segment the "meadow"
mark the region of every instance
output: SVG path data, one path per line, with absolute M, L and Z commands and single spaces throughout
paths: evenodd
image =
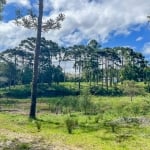
M 150 97 L 149 93 L 143 96 L 135 96 L 131 102 L 130 97 L 126 96 L 94 96 L 87 93 L 83 93 L 82 95 L 74 96 L 41 97 L 38 98 L 37 109 L 37 119 L 33 120 L 29 119 L 28 115 L 30 106 L 30 98 L 24 98 L 20 99 L 5 97 L 7 98 L 2 97 L 0 100 L 0 149 L 5 150 L 12 149 L 16 150 L 39 149 L 45 150 L 49 149 L 60 150 L 150 150 Z

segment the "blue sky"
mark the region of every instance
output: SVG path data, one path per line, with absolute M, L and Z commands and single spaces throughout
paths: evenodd
M 147 59 L 150 59 L 150 25 L 147 21 L 147 16 L 150 15 L 150 1 L 148 0 L 92 0 L 55 0 L 44 0 L 44 6 L 45 10 L 44 19 L 46 19 L 49 17 L 54 17 L 61 12 L 65 13 L 66 18 L 62 25 L 62 29 L 58 31 L 51 31 L 43 34 L 47 39 L 52 40 L 60 44 L 60 45 L 67 46 L 76 44 L 80 44 L 91 39 L 95 39 L 104 47 L 126 46 L 131 47 L 137 51 L 143 53 Z M 14 0 L 7 0 L 7 4 L 5 7 L 3 14 L 4 18 L 0 23 L 0 51 L 17 46 L 20 42 L 22 40 L 28 37 L 37 35 L 34 30 L 29 30 L 22 27 L 17 27 L 13 22 L 15 15 L 15 9 L 20 8 L 23 10 L 30 8 L 34 8 L 35 11 L 37 7 L 37 0 L 20 0 L 22 1 Z

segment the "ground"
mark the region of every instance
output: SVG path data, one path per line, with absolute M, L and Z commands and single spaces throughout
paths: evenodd
M 56 98 L 42 98 L 38 99 L 37 112 L 37 120 L 30 120 L 28 117 L 30 103 L 30 99 L 1 99 L 0 110 L 0 150 L 67 150 L 149 150 L 150 148 L 150 105 L 150 101 L 149 96 L 145 97 L 135 97 L 132 102 L 131 102 L 129 97 L 94 97 L 93 95 L 92 99 L 94 102 L 100 104 L 100 109 L 103 114 L 85 115 L 84 112 L 73 112 L 65 114 L 61 112 L 57 113 L 50 111 L 50 100 Z M 72 119 L 78 120 L 78 125 L 73 129 L 73 133 L 71 134 L 68 133 L 66 128 L 65 121 L 68 117 Z M 115 122 L 115 128 L 113 132 L 112 126 Z

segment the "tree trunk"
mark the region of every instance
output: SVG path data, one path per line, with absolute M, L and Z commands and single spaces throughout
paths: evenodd
M 102 89 L 104 85 L 104 74 L 103 61 L 103 56 L 102 59 Z
M 33 74 L 32 84 L 31 97 L 31 104 L 29 117 L 35 119 L 36 117 L 36 105 L 37 91 L 37 87 L 38 71 L 39 55 L 40 51 L 41 39 L 42 25 L 43 9 L 43 0 L 39 0 L 39 10 L 38 23 L 37 36 L 36 41 L 36 45 L 34 57 L 34 61 Z
M 78 85 L 78 89 L 80 92 L 81 86 L 81 69 L 82 65 L 81 60 L 81 55 L 79 61 L 79 62 L 78 66 L 79 64 L 79 74 Z

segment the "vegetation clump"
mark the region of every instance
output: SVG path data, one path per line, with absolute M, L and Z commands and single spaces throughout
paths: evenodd
M 78 125 L 78 120 L 71 118 L 67 118 L 65 121 L 68 133 L 71 134 L 72 134 L 73 129 L 75 129 Z

